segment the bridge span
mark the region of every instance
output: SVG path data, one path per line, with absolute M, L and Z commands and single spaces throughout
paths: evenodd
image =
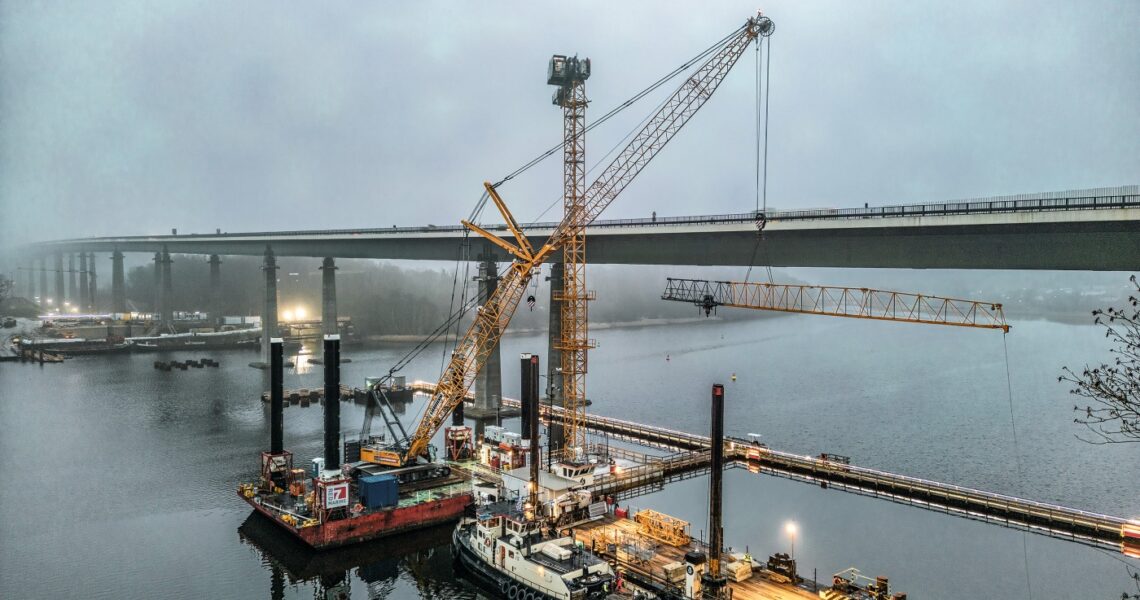
M 591 264 L 640 264 L 811 267 L 958 269 L 1031 269 L 1123 271 L 1140 269 L 1140 185 L 999 197 L 942 203 L 736 214 L 596 221 L 587 231 Z M 454 261 L 466 236 L 462 226 L 427 226 L 417 227 L 105 237 L 42 242 L 26 248 L 30 256 L 92 252 L 161 252 L 212 255 L 263 255 L 269 247 L 276 256 L 289 256 Z M 498 261 L 510 260 L 503 252 L 472 235 L 470 258 L 479 256 Z M 544 242 L 555 223 L 536 223 L 523 226 L 534 244 Z M 505 226 L 489 228 L 505 232 Z

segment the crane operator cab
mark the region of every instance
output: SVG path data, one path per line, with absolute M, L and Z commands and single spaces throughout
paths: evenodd
M 588 79 L 590 75 L 590 59 L 580 59 L 576 56 L 572 57 L 561 55 L 553 55 L 548 66 L 548 84 L 559 86 L 553 96 L 553 104 L 561 106 L 565 104 L 567 93 L 573 86 Z

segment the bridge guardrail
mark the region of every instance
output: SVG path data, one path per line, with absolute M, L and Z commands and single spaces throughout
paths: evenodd
M 1015 212 L 1042 212 L 1123 208 L 1140 208 L 1140 186 L 1123 186 L 1115 193 L 1049 197 L 1003 199 L 999 198 L 936 203 L 878 206 L 861 208 L 825 208 L 798 210 L 773 210 L 762 214 L 766 222 L 817 220 L 832 220 L 1010 213 Z M 461 233 L 467 230 L 461 225 L 428 226 L 376 228 L 275 231 L 165 235 L 124 236 L 61 240 L 44 243 L 138 240 L 175 240 L 188 237 L 206 238 L 249 237 L 285 237 L 323 235 L 345 235 L 349 236 L 418 233 Z M 709 215 L 598 220 L 590 228 L 613 228 L 678 225 L 749 223 L 758 221 L 762 213 L 758 211 L 751 212 Z M 559 224 L 554 222 L 521 223 L 523 230 L 553 229 Z M 483 227 L 492 231 L 506 231 L 506 225 L 492 224 Z

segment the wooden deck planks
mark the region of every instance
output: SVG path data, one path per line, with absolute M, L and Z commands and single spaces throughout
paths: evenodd
M 680 548 L 664 544 L 638 534 L 637 525 L 632 519 L 615 519 L 611 514 L 602 519 L 575 527 L 574 537 L 600 554 L 605 552 L 607 543 L 617 544 L 620 562 L 628 568 L 663 579 L 666 565 L 676 562 L 684 562 L 685 553 L 696 548 L 694 544 Z M 790 585 L 773 583 L 755 573 L 750 579 L 742 582 L 729 581 L 734 600 L 792 600 L 813 599 L 818 600 L 818 596 L 807 591 Z M 652 558 L 642 563 L 621 549 L 625 543 L 655 549 Z

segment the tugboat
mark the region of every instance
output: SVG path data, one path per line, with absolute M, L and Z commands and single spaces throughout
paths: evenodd
M 545 534 L 540 522 L 515 509 L 513 503 L 501 502 L 479 508 L 476 516 L 462 519 L 452 535 L 452 551 L 459 565 L 510 600 L 585 600 L 606 598 L 613 586 L 614 573 L 608 563 L 577 544 L 571 536 L 558 537 Z

